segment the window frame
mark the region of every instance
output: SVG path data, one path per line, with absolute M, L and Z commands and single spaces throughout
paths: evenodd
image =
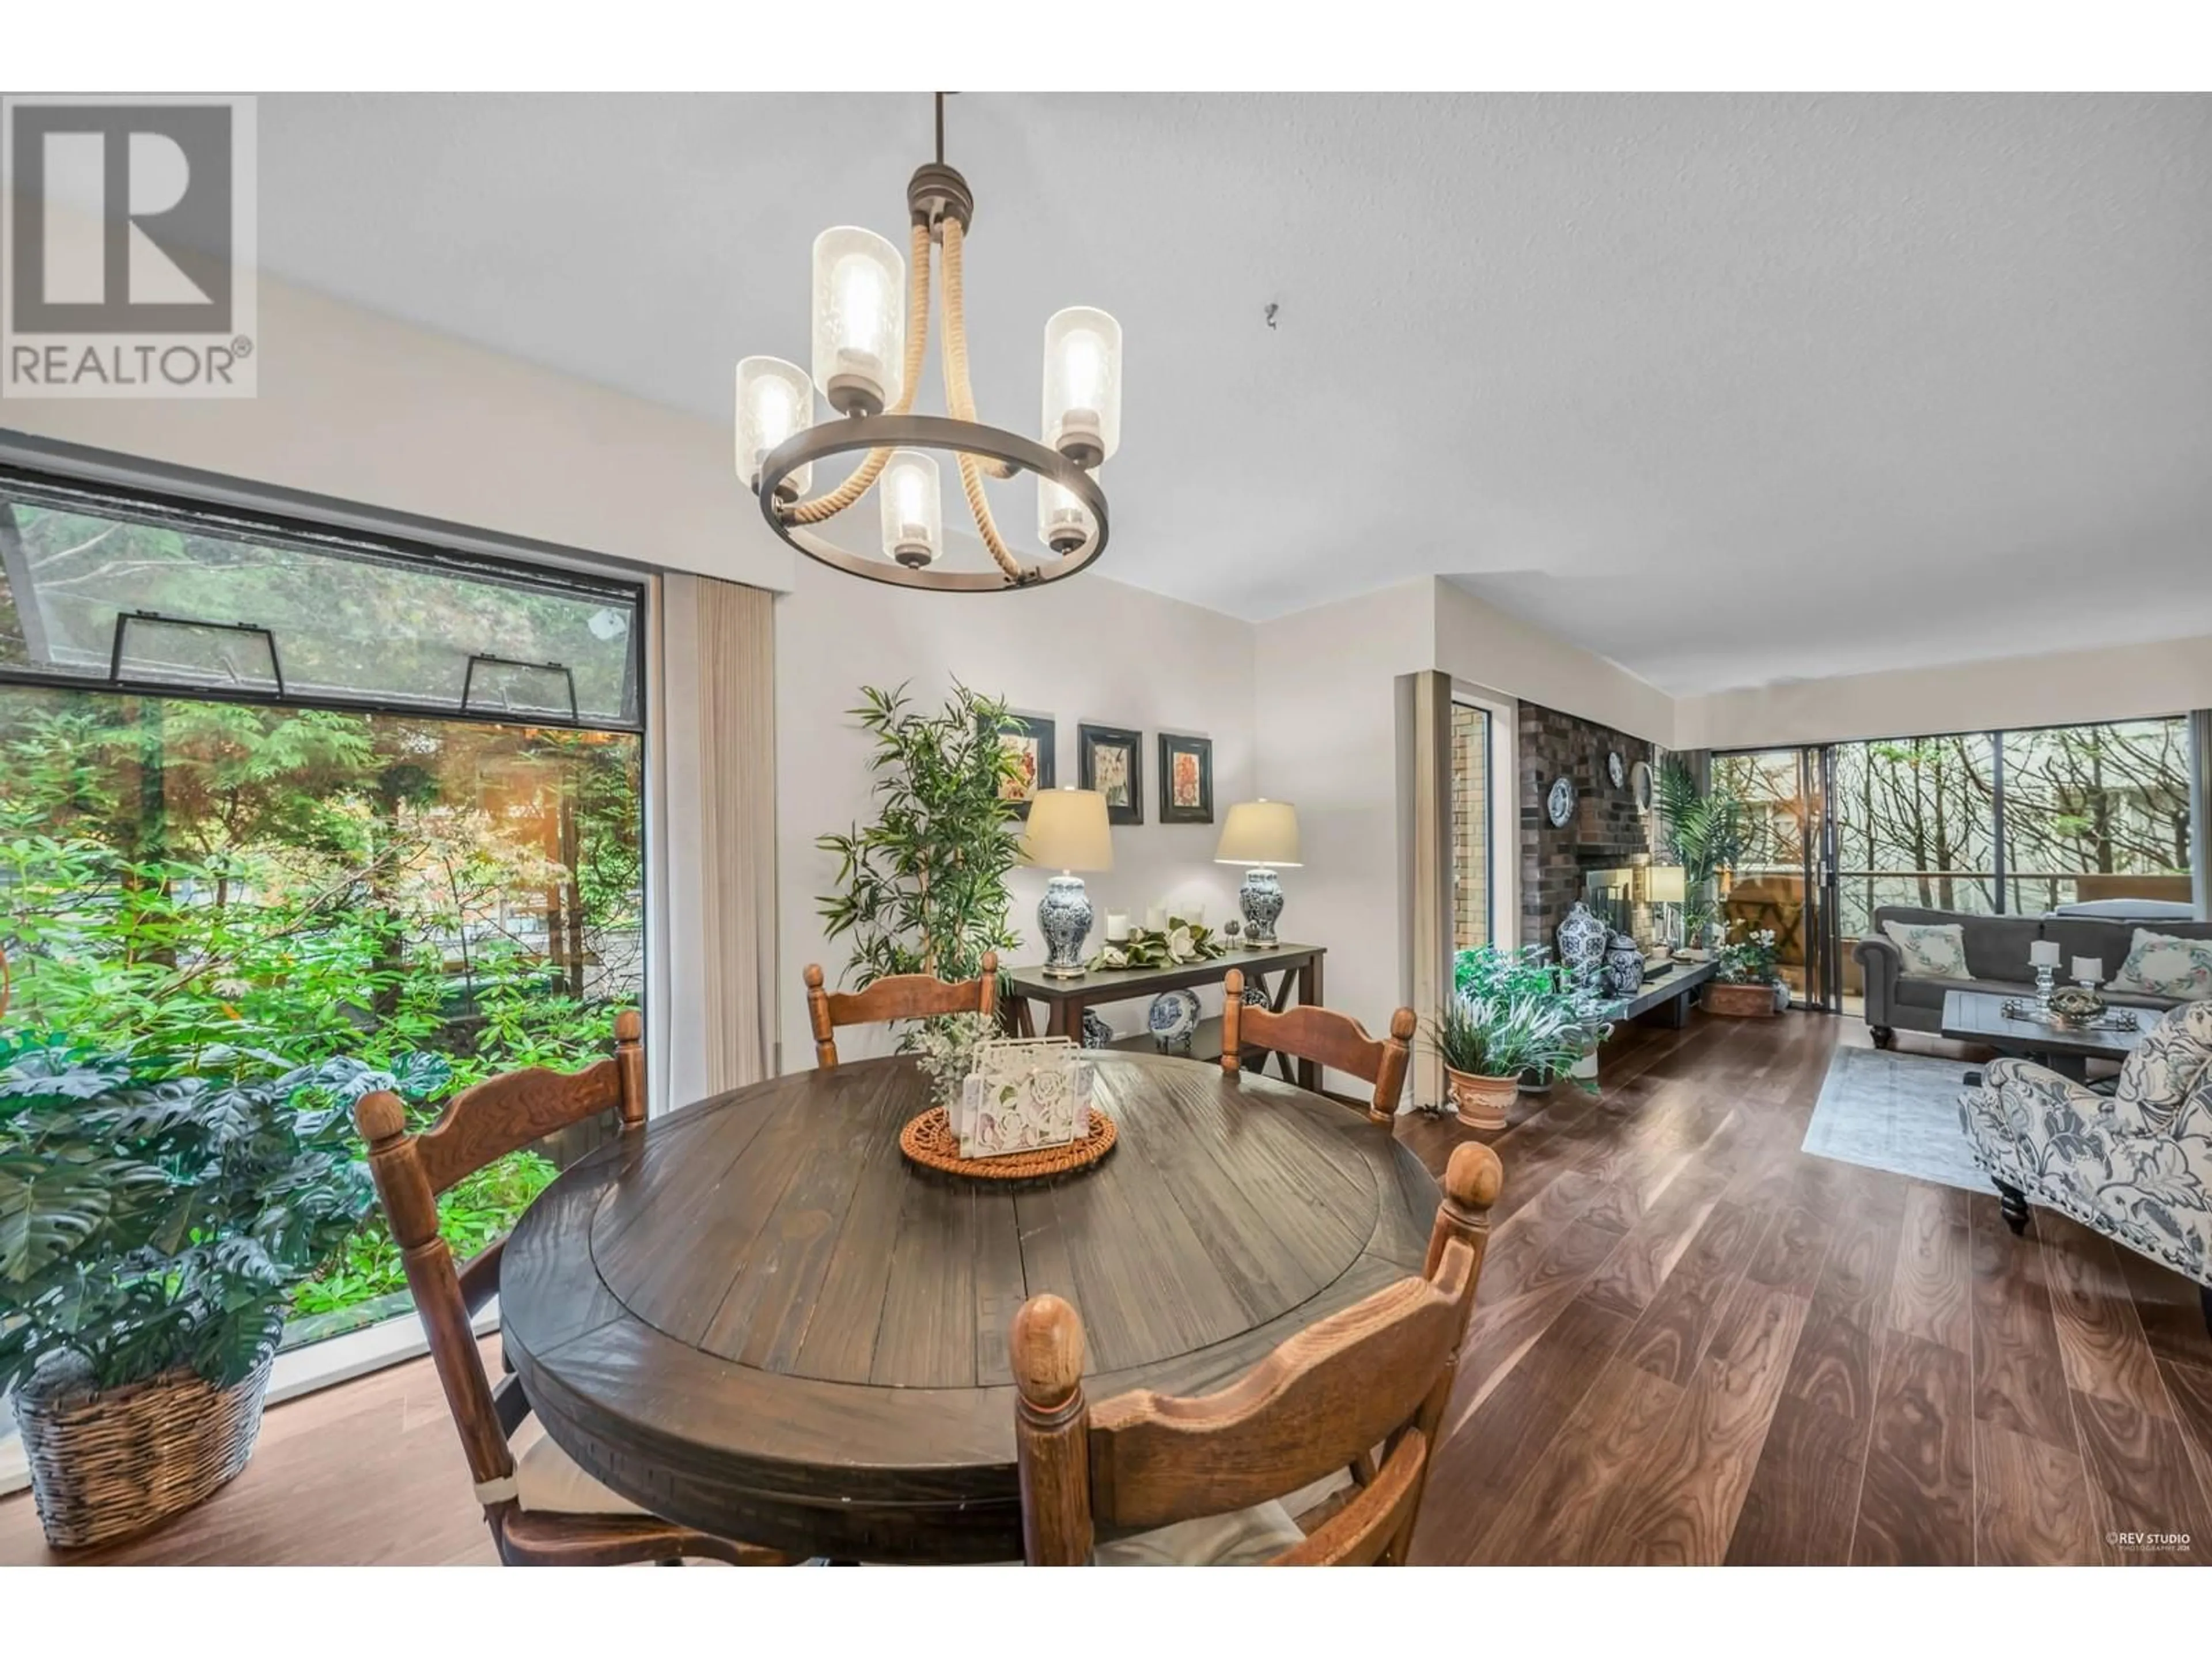
M 1520 826 L 1516 790 L 1512 781 L 1518 777 L 1519 700 L 1495 690 L 1453 677 L 1450 683 L 1450 702 L 1482 710 L 1489 716 L 1487 751 L 1489 817 L 1486 851 L 1488 865 L 1489 943 L 1509 952 L 1522 944 Z
M 134 485 L 119 477 L 112 462 L 86 474 L 23 462 L 14 442 L 0 443 L 0 492 L 71 511 L 364 562 L 447 573 L 458 578 L 629 604 L 632 622 L 623 674 L 633 718 L 564 718 L 550 711 L 498 710 L 286 687 L 274 690 L 118 676 L 112 661 L 106 674 L 74 673 L 0 663 L 0 684 L 118 694 L 170 696 L 264 706 L 289 706 L 491 724 L 531 724 L 570 729 L 647 733 L 651 675 L 647 671 L 650 572 L 564 550 L 334 502 L 330 518 L 306 516 L 322 499 L 233 485 L 228 489 L 181 494 L 182 470 L 147 468 L 149 483 Z M 19 615 L 36 603 L 27 591 L 15 598 Z M 9 591 L 17 584 L 10 555 Z

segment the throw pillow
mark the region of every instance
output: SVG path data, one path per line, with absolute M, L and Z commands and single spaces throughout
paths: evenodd
M 1911 924 L 1887 920 L 1882 926 L 1904 957 L 1903 972 L 1911 976 L 1955 979 L 1970 979 L 1963 948 L 1963 924 Z
M 2212 1000 L 2212 939 L 2186 939 L 2137 927 L 2130 952 L 2110 984 L 2110 989 L 2186 1000 Z

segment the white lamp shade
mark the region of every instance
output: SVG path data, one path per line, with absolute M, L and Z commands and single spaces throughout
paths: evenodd
M 1649 872 L 1649 901 L 1656 903 L 1683 903 L 1686 896 L 1686 872 L 1683 866 L 1653 866 Z
M 740 360 L 735 373 L 736 434 L 735 468 L 749 489 L 757 489 L 767 454 L 813 423 L 813 387 L 805 370 L 778 358 L 756 356 Z M 796 468 L 785 480 L 785 488 L 804 496 L 811 482 L 811 463 Z
M 1105 872 L 1112 868 L 1110 831 L 1106 798 L 1098 791 L 1063 788 L 1039 792 L 1032 799 L 1020 849 L 1024 860 L 1035 866 L 1066 871 Z
M 1096 535 L 1096 520 L 1086 507 L 1070 491 L 1040 472 L 1036 477 L 1038 503 L 1038 538 L 1056 555 L 1065 556 L 1078 550 Z
M 1295 808 L 1291 804 L 1263 799 L 1234 805 L 1230 808 L 1217 848 L 1216 862 L 1281 867 L 1301 864 L 1299 836 Z
M 1042 417 L 1043 441 L 1087 467 L 1102 464 L 1118 448 L 1121 395 L 1121 330 L 1114 317 L 1096 308 L 1078 307 L 1061 310 L 1048 320 L 1044 346 Z
M 885 556 L 908 568 L 921 568 L 939 557 L 943 545 L 939 471 L 935 457 L 923 451 L 896 450 L 886 462 L 878 486 L 880 496 L 883 550 Z
M 877 413 L 896 404 L 902 389 L 905 323 L 905 270 L 903 257 L 888 240 L 860 227 L 843 226 L 823 231 L 813 245 L 812 374 L 815 384 L 838 413 Z

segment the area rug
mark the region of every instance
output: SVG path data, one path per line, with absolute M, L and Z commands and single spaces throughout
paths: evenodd
M 1957 1102 L 1972 1063 L 1844 1046 L 1834 1052 L 1802 1148 L 1808 1153 L 1972 1191 L 1994 1192 L 1994 1187 L 1975 1162 L 1960 1125 Z

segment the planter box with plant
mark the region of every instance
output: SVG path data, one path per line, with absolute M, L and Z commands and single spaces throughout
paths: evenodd
M 1703 991 L 1700 1003 L 1708 1012 L 1729 1018 L 1770 1018 L 1788 1006 L 1789 991 L 1776 965 L 1775 933 L 1770 929 L 1750 933 L 1745 939 L 1723 945 L 1717 955 L 1717 970 Z
M 0 1033 L 0 1389 L 12 1389 L 42 1525 L 55 1547 L 79 1547 L 137 1531 L 204 1498 L 238 1473 L 252 1450 L 278 1328 L 294 1289 L 331 1255 L 369 1208 L 372 1193 L 347 1115 L 355 1094 L 401 1080 L 349 1061 L 297 1069 L 260 1050 L 205 1048 L 188 1070 L 142 1052 L 94 1050 L 55 1036 Z

